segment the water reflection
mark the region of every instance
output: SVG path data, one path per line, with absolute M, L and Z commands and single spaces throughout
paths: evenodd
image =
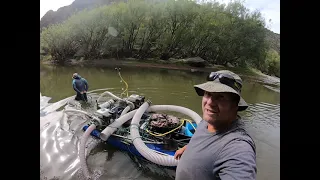
M 248 111 L 243 113 L 242 116 L 249 132 L 253 137 L 257 147 L 258 179 L 280 179 L 280 172 L 279 168 L 280 162 L 280 107 L 279 103 L 280 93 L 274 91 L 265 87 L 261 84 L 256 83 L 245 77 L 242 93 L 244 98 L 250 105 Z M 202 83 L 207 74 L 199 72 L 193 73 L 185 71 L 167 70 L 163 70 L 151 68 L 135 68 L 123 67 L 121 72 L 122 76 L 129 85 L 129 94 L 136 93 L 144 96 L 155 104 L 171 104 L 183 106 L 191 109 L 201 114 L 201 98 L 195 95 L 193 84 Z M 96 175 L 103 179 L 174 179 L 174 171 L 163 168 L 159 168 L 158 166 L 133 157 L 126 153 L 113 148 L 101 142 L 98 146 L 93 149 L 87 161 L 90 168 L 95 170 Z M 111 68 L 47 67 L 41 67 L 40 80 L 40 89 L 43 95 L 51 98 L 50 103 L 55 102 L 75 94 L 71 86 L 71 80 L 72 73 L 77 72 L 88 80 L 91 89 L 107 88 L 116 95 L 120 95 L 124 86 L 117 74 L 117 71 Z M 71 121 L 67 123 L 59 122 L 58 124 L 50 123 L 44 126 L 48 121 L 41 119 L 42 134 L 42 151 L 49 149 L 53 151 L 54 146 L 58 152 L 63 152 L 47 158 L 46 151 L 41 158 L 46 162 L 55 165 L 60 162 L 69 162 L 62 167 L 68 166 L 63 171 L 69 172 L 59 178 L 64 179 L 78 179 L 82 176 L 79 173 L 79 163 L 76 157 L 78 138 L 82 133 L 80 128 L 86 120 Z M 57 106 L 51 106 L 50 112 L 55 111 Z M 44 169 L 54 174 L 57 170 L 52 170 Z M 69 146 L 73 146 L 75 150 L 67 150 Z M 54 119 L 59 115 L 53 115 L 49 118 Z M 96 143 L 93 139 L 92 144 Z

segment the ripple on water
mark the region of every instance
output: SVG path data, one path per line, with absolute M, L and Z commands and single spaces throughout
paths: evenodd
M 83 133 L 81 128 L 87 120 L 86 116 L 77 115 L 69 113 L 63 117 L 61 112 L 52 112 L 41 119 L 40 126 L 40 147 L 41 151 L 40 168 L 40 179 L 58 178 L 67 180 L 74 179 L 84 179 L 80 166 L 78 155 L 79 145 L 79 139 Z M 258 179 L 279 179 L 279 161 L 280 151 L 279 153 L 280 104 L 271 104 L 262 102 L 250 105 L 247 111 L 243 113 L 243 119 L 250 133 L 254 138 L 257 148 Z M 175 173 L 174 171 L 159 166 L 141 159 L 135 158 L 124 152 L 119 151 L 96 140 L 89 138 L 88 143 L 88 152 L 92 149 L 89 157 L 88 155 L 87 162 L 90 169 L 94 174 L 95 179 L 133 179 L 140 179 L 144 180 L 153 179 L 174 179 Z M 190 104 L 190 109 L 196 110 L 201 102 L 198 97 L 187 97 L 190 92 L 179 93 L 173 90 L 171 96 L 169 94 L 164 98 L 157 98 L 157 104 L 174 104 L 167 101 L 174 99 L 176 104 L 183 104 L 187 99 L 196 103 Z M 163 90 L 160 88 L 142 88 L 149 98 L 156 95 L 157 92 Z M 131 93 L 141 94 L 141 89 L 131 89 Z M 98 97 L 93 95 L 93 101 Z M 87 108 L 94 110 L 93 106 Z M 46 119 L 50 116 L 50 120 Z
M 280 104 L 272 104 L 261 102 L 263 103 L 251 104 L 247 111 L 243 116 L 243 120 L 245 123 L 249 133 L 253 138 L 255 142 L 256 146 L 257 156 L 257 166 L 258 170 L 257 179 L 274 179 L 280 179 Z
M 265 126 L 271 126 L 276 128 L 280 127 L 280 104 L 276 104 L 262 103 L 257 103 L 255 104 L 250 104 L 247 110 L 244 114 L 244 121 L 250 124 L 255 125 L 256 125 L 257 128 L 262 128 Z

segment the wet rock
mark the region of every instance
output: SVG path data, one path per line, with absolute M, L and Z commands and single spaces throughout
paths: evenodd
M 185 63 L 191 66 L 196 67 L 204 67 L 209 64 L 208 63 L 208 62 L 203 59 L 199 57 L 194 57 L 192 58 L 187 58 L 183 60 L 184 62 Z

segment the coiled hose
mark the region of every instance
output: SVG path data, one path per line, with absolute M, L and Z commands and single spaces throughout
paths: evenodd
M 137 110 L 134 110 L 120 117 L 115 121 L 104 129 L 100 134 L 100 138 L 105 141 L 121 126 L 127 121 L 131 119 L 133 117 Z M 81 167 L 85 176 L 88 178 L 92 177 L 90 175 L 90 173 L 88 167 L 86 163 L 86 159 L 85 152 L 86 143 L 90 134 L 96 127 L 93 123 L 85 132 L 83 136 L 81 138 L 81 142 L 80 146 L 79 155 Z
M 173 156 L 168 156 L 159 154 L 155 152 L 148 148 L 142 140 L 140 135 L 139 132 L 139 123 L 142 116 L 144 112 L 157 111 L 173 111 L 177 112 L 182 113 L 191 117 L 198 125 L 202 119 L 197 113 L 187 108 L 181 107 L 182 106 L 166 105 L 157 105 L 151 106 L 149 107 L 150 103 L 149 102 L 145 102 L 137 111 L 134 116 L 131 122 L 130 131 L 131 136 L 133 140 L 133 143 L 135 147 L 141 155 L 153 163 L 165 166 L 177 166 L 178 162 Z
M 165 166 L 176 166 L 179 162 L 173 158 L 175 157 L 157 153 L 148 148 L 142 140 L 140 136 L 138 128 L 139 128 L 139 123 L 142 116 L 144 112 L 163 111 L 174 111 L 182 113 L 187 115 L 191 117 L 197 124 L 203 119 L 199 115 L 190 109 L 178 106 L 170 105 L 159 105 L 149 106 L 151 102 L 146 102 L 138 109 L 132 111 L 128 113 L 123 113 L 121 117 L 120 117 L 101 132 L 100 138 L 105 141 L 124 123 L 129 120 L 132 119 L 130 128 L 130 132 L 132 139 L 134 145 L 140 154 L 147 159 L 157 164 Z M 96 128 L 96 124 L 92 124 L 86 131 L 82 137 L 80 147 L 79 153 L 80 163 L 83 170 L 84 175 L 88 178 L 90 178 L 90 173 L 86 163 L 86 159 L 85 152 L 86 143 L 89 137 L 91 132 Z M 64 112 L 77 112 L 82 113 L 94 118 L 99 122 L 101 122 L 101 120 L 83 111 L 73 109 L 69 109 Z
M 90 174 L 88 167 L 86 163 L 86 158 L 85 153 L 86 143 L 91 133 L 96 127 L 96 126 L 93 122 L 84 133 L 81 138 L 79 152 L 80 165 L 83 171 L 84 175 L 87 179 L 91 179 Z M 89 116 L 96 120 L 97 122 L 101 124 L 101 120 L 84 111 L 75 109 L 67 109 L 63 111 L 66 112 L 75 112 L 84 114 Z
M 105 141 L 109 138 L 111 134 L 112 134 L 127 121 L 131 119 L 132 119 L 132 118 L 135 114 L 137 111 L 138 110 L 134 110 L 120 117 L 104 129 L 100 134 L 100 138 Z
M 121 98 L 108 91 L 106 91 L 102 93 L 97 100 L 99 103 L 99 101 L 101 98 L 102 97 L 107 94 L 111 96 L 113 98 L 119 100 L 123 100 Z
M 135 105 L 131 102 L 127 100 L 123 99 L 122 99 L 119 97 L 108 91 L 105 91 L 105 92 L 101 94 L 97 100 L 98 103 L 99 101 L 103 95 L 107 94 L 116 99 L 122 101 L 124 101 L 131 106 L 131 109 L 134 109 Z
M 82 169 L 85 177 L 88 179 L 90 179 L 91 178 L 90 173 L 88 167 L 86 163 L 86 158 L 85 153 L 86 143 L 89 137 L 91 132 L 96 128 L 96 126 L 95 124 L 91 124 L 85 132 L 81 138 L 80 145 L 79 153 L 80 163 Z

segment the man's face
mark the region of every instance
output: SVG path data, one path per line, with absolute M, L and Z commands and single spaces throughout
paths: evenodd
M 79 75 L 76 73 L 74 73 L 72 77 L 73 79 L 77 76 Z
M 213 92 L 215 93 L 205 92 L 202 100 L 202 104 L 203 118 L 205 120 L 209 123 L 213 125 L 223 124 L 231 122 L 235 117 L 237 113 L 238 105 L 232 100 L 232 96 L 231 93 L 221 92 L 223 93 Z

